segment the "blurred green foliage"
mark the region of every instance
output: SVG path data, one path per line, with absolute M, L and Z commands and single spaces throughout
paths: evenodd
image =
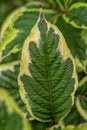
M 0 0 L 0 27 L 2 23 L 9 13 L 16 8 L 17 8 L 22 5 L 28 2 L 30 0 Z

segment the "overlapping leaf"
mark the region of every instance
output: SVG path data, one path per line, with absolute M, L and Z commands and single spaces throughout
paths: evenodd
M 63 130 L 61 126 L 57 125 L 54 126 L 46 129 L 47 130 Z
M 87 128 L 87 123 L 82 123 L 84 124 L 81 124 L 77 126 L 68 126 L 68 127 L 61 129 L 64 130 L 86 130 Z M 56 128 L 56 130 L 57 130 L 57 129 Z
M 77 2 L 79 3 L 72 4 L 72 5 L 67 13 L 63 15 L 64 20 L 73 26 L 77 28 L 87 29 L 87 4 L 85 3 Z
M 87 3 L 87 0 L 72 0 L 72 3 L 81 2 Z
M 9 94 L 12 95 L 18 104 L 20 106 L 27 116 L 29 115 L 27 112 L 24 104 L 20 97 L 18 85 L 17 80 L 17 78 L 19 70 L 19 63 L 18 62 L 14 62 L 9 64 L 8 62 L 8 64 L 0 65 L 0 82 L 1 88 L 4 88 L 9 91 Z
M 61 18 L 60 18 L 57 23 L 58 28 L 60 29 L 64 36 L 67 44 L 70 49 L 70 50 L 72 54 L 76 60 L 76 63 L 77 67 L 81 68 L 82 70 L 82 71 L 86 72 L 86 68 L 87 60 L 86 62 L 87 56 L 87 39 L 86 41 L 87 36 L 87 32 L 86 30 L 84 31 L 80 29 L 77 29 L 68 24 Z
M 44 122 L 41 122 L 34 120 L 31 122 L 32 128 L 32 130 L 47 130 L 45 129 L 49 127 L 49 123 L 47 122 L 48 123 Z
M 5 90 L 1 89 L 0 90 L 0 129 L 3 130 L 32 130 L 29 122 L 27 122 L 27 121 L 23 116 L 21 111 L 14 101 Z
M 75 105 L 73 107 L 67 116 L 64 118 L 63 123 L 65 126 L 71 125 L 75 125 L 76 126 L 80 124 L 81 123 L 85 123 L 86 122 L 84 118 L 83 120 L 83 118 L 79 113 Z
M 79 87 L 76 94 L 76 103 L 77 109 L 81 116 L 86 120 L 87 120 L 87 76 L 86 76 L 81 80 L 83 81 L 80 81 Z
M 87 130 L 87 123 L 82 123 L 84 124 L 81 124 L 77 126 L 70 125 L 70 126 L 65 127 L 61 127 L 57 126 L 47 130 Z
M 74 61 L 71 55 L 63 37 L 60 31 L 53 25 L 47 22 L 46 21 L 44 17 L 42 12 L 41 11 L 39 20 L 38 21 L 32 29 L 31 33 L 27 39 L 26 40 L 23 47 L 21 61 L 21 67 L 18 80 L 20 87 L 20 92 L 21 96 L 25 103 L 28 110 L 35 119 L 47 122 L 56 122 L 58 121 L 66 115 L 69 111 L 73 103 L 73 96 L 75 89 L 77 85 L 77 79 Z

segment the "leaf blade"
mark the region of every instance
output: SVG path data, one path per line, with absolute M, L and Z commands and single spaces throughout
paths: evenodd
M 67 23 L 66 23 L 61 17 L 59 21 L 58 19 L 57 26 L 61 31 L 63 34 L 67 44 L 72 54 L 75 59 L 76 64 L 77 68 L 83 69 L 81 70 L 85 72 L 86 72 L 86 64 L 87 60 L 86 62 L 87 56 L 87 43 L 86 39 L 87 35 L 87 31 L 85 29 L 85 31 L 81 29 L 75 28 L 70 25 Z
M 86 117 L 87 113 L 87 104 L 86 106 L 87 102 L 87 91 L 86 93 L 87 85 L 87 76 L 86 76 L 80 81 L 79 86 L 77 90 L 76 101 L 76 106 L 79 113 L 86 121 L 87 119 L 87 115 Z
M 13 99 L 9 95 L 5 90 L 0 88 L 0 128 L 2 128 L 4 130 L 13 130 L 11 129 L 15 130 L 19 130 L 17 129 L 24 130 L 29 130 L 27 129 L 31 130 L 31 127 L 30 122 L 28 122 L 24 116 L 23 117 L 22 112 L 17 105 Z
M 58 121 L 66 115 L 70 108 L 73 103 L 72 103 L 74 98 L 73 95 L 76 89 L 78 83 L 77 82 L 77 78 L 76 74 L 74 61 L 67 47 L 64 39 L 62 35 L 58 29 L 53 25 L 46 21 L 42 12 L 41 12 L 38 20 L 34 27 L 32 29 L 31 33 L 27 39 L 26 40 L 22 51 L 21 66 L 18 80 L 20 87 L 20 93 L 23 100 L 28 110 L 35 119 L 48 122 L 51 121 Z M 72 89 L 68 88 L 70 86 L 66 87 L 67 82 L 65 81 L 65 77 L 69 78 L 70 79 L 68 83 L 70 83 L 72 87 Z M 65 86 L 69 95 L 67 96 L 65 91 L 64 90 Z M 65 71 L 65 74 L 63 80 L 61 81 L 62 76 Z M 60 71 L 56 73 L 57 68 L 61 69 L 60 70 Z M 65 101 L 67 97 L 69 97 L 67 101 Z M 68 109 L 66 106 L 64 102 L 66 102 Z M 60 106 L 57 110 L 55 109 L 59 106 Z M 64 81 L 65 85 L 61 83 L 63 83 Z M 57 103 L 57 98 L 59 99 Z M 54 76 L 57 75 L 58 77 Z M 54 70 L 52 68 L 53 66 Z M 55 59 L 56 56 L 56 61 Z
M 86 19 L 87 13 L 86 15 L 87 9 L 87 4 L 86 3 L 78 2 L 74 4 L 70 7 L 70 8 L 69 12 L 63 15 L 64 20 L 68 23 L 72 25 L 74 27 L 83 29 L 87 29 L 87 17 Z

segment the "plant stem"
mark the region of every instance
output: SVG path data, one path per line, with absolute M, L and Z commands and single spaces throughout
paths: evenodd
M 51 5 L 56 6 L 54 1 L 53 0 L 49 0 L 50 4 L 53 4 Z
M 61 4 L 60 0 L 56 0 L 57 4 L 59 5 L 61 9 L 64 9 L 63 5 Z
M 56 23 L 58 19 L 61 15 L 62 14 L 58 14 L 54 16 L 51 20 L 52 23 L 53 21 L 53 24 L 57 24 Z

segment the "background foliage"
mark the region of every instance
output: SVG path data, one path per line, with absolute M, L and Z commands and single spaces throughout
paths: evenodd
M 22 5 L 28 2 L 30 0 L 0 0 L 0 26 L 4 20 L 8 15 L 10 12 Z
M 75 94 L 75 99 L 73 107 L 71 108 L 69 113 L 65 117 L 62 121 L 59 121 L 57 126 L 53 126 L 50 130 L 82 130 L 80 129 L 86 130 L 87 128 L 87 0 L 54 0 L 56 1 L 50 0 L 17 0 L 1 0 L 0 3 L 0 28 L 2 24 L 3 25 L 1 32 L 0 51 L 0 88 L 4 88 L 5 90 L 1 89 L 0 92 L 1 92 L 0 103 L 0 129 L 7 130 L 13 130 L 14 126 L 14 121 L 15 123 L 18 116 L 18 121 L 19 123 L 15 129 L 16 130 L 21 129 L 20 127 L 22 126 L 22 130 L 28 130 L 26 129 L 37 130 L 44 130 L 50 126 L 54 125 L 57 123 L 51 124 L 50 122 L 46 123 L 43 123 L 34 119 L 26 109 L 26 108 L 20 96 L 18 87 L 17 76 L 18 78 L 20 63 L 22 46 L 24 49 L 24 42 L 26 38 L 27 38 L 29 34 L 31 29 L 37 20 L 39 13 L 39 8 L 41 4 L 44 9 L 46 19 L 57 26 L 63 34 L 67 44 L 75 60 L 78 77 L 78 88 Z M 9 14 L 17 8 L 21 6 L 25 4 L 25 6 L 14 13 L 18 13 L 16 14 L 12 13 L 10 16 L 14 16 L 9 21 L 9 17 L 3 26 L 4 20 L 10 15 Z M 12 107 L 8 102 L 8 98 L 10 102 L 11 103 L 15 104 L 16 107 Z M 37 1 L 37 4 L 26 4 L 29 2 L 34 2 L 32 1 Z M 19 120 L 20 120 L 26 123 L 20 123 L 20 122 Z M 5 97 L 7 98 L 3 98 L 3 95 L 7 96 Z M 32 8 L 35 8 L 32 13 Z M 11 120 L 12 116 L 12 114 L 14 118 Z M 11 126 L 10 127 L 9 122 L 11 122 Z M 80 1 L 80 4 L 76 3 Z M 32 56 L 34 60 L 35 57 Z M 10 99 L 13 97 L 15 99 Z M 38 79 L 38 76 L 35 77 Z M 32 50 L 32 54 L 33 56 L 33 52 Z M 4 91 L 7 90 L 8 92 Z M 22 62 L 25 63 L 25 61 Z M 34 73 L 33 70 L 32 73 Z M 75 4 L 74 6 L 72 5 Z

